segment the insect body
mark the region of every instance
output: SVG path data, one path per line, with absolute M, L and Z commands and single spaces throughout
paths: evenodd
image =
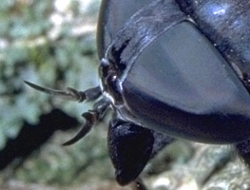
M 72 144 L 87 134 L 91 127 L 101 120 L 105 115 L 106 111 L 111 108 L 114 113 L 109 125 L 108 143 L 110 156 L 116 170 L 116 178 L 120 185 L 126 185 L 136 179 L 150 158 L 164 146 L 172 142 L 174 138 L 181 138 L 208 143 L 221 143 L 234 144 L 241 154 L 247 159 L 248 140 L 250 136 L 250 100 L 247 83 L 248 79 L 248 55 L 249 49 L 248 30 L 234 29 L 240 34 L 231 34 L 232 23 L 239 27 L 250 24 L 247 17 L 250 4 L 246 1 L 230 1 L 226 0 L 217 2 L 201 0 L 197 1 L 185 0 L 126 1 L 106 0 L 102 2 L 102 8 L 100 14 L 98 40 L 98 52 L 101 60 L 99 70 L 101 85 L 83 92 L 72 89 L 65 91 L 57 91 L 40 87 L 31 83 L 27 83 L 37 89 L 48 93 L 58 95 L 79 101 L 100 99 L 89 112 L 84 113 L 85 123 L 81 131 L 71 140 L 65 144 Z M 237 12 L 229 17 L 229 11 Z M 236 44 L 239 39 L 240 44 Z M 215 44 L 219 51 L 213 45 Z

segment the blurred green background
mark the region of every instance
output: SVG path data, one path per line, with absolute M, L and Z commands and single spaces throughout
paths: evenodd
M 58 187 L 90 182 L 96 182 L 99 178 L 112 179 L 113 175 L 111 164 L 107 156 L 106 139 L 106 124 L 98 126 L 84 139 L 72 146 L 64 147 L 60 145 L 73 136 L 84 121 L 80 115 L 89 109 L 91 104 L 81 104 L 50 97 L 26 86 L 24 80 L 36 83 L 43 86 L 58 89 L 64 89 L 69 86 L 83 91 L 98 84 L 97 70 L 98 64 L 98 58 L 96 52 L 96 24 L 101 0 L 2 0 L 0 7 L 0 151 L 0 165 L 4 165 L 7 158 L 12 160 L 6 167 L 1 166 L 0 180 L 3 187 L 7 188 L 20 181 L 26 184 L 34 183 L 47 184 Z M 69 127 L 65 131 L 56 130 L 47 141 L 28 156 L 18 156 L 18 151 L 22 151 L 31 142 L 31 138 L 24 138 L 25 143 L 18 142 L 18 147 L 14 142 L 25 125 L 30 135 L 34 137 L 41 132 L 33 133 L 32 127 L 38 127 L 42 115 L 49 115 L 51 111 L 60 109 L 71 119 L 80 123 Z M 12 159 L 5 155 L 12 155 Z M 54 128 L 58 126 L 47 126 Z
M 51 100 L 54 107 L 62 109 L 73 117 L 83 111 L 83 105 L 79 105 L 63 101 L 53 101 L 50 97 L 31 89 L 24 85 L 24 80 L 30 81 L 41 85 L 59 89 L 64 89 L 68 86 L 83 90 L 96 84 L 97 80 L 97 74 L 96 69 L 98 65 L 98 59 L 96 55 L 96 48 L 95 37 L 97 16 L 100 1 L 96 0 L 91 2 L 74 0 L 69 1 L 57 0 L 52 1 L 48 0 L 39 1 L 33 0 L 14 0 L 16 1 L 2 0 L 0 7 L 0 89 L 1 100 L 0 98 L 1 109 L 0 148 L 4 148 L 6 137 L 15 137 L 19 132 L 22 120 L 26 120 L 31 123 L 36 123 L 42 113 L 51 111 Z

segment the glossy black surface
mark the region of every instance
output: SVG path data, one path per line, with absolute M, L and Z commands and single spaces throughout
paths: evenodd
M 124 92 L 124 97 L 133 115 L 141 121 L 143 126 L 159 130 L 164 133 L 178 137 L 204 142 L 215 143 L 230 143 L 242 141 L 246 139 L 250 136 L 250 99 L 248 93 L 235 74 L 213 46 L 206 39 L 192 23 L 182 22 L 169 30 L 163 35 L 148 46 L 139 57 L 129 72 L 123 84 Z
M 106 58 L 115 70 L 116 74 L 123 80 L 122 78 L 126 77 L 126 73 L 143 50 L 145 48 L 152 42 L 156 39 L 166 31 L 173 27 L 178 23 L 184 21 L 187 17 L 179 8 L 179 6 L 173 1 L 157 0 L 145 6 L 137 12 L 123 25 L 122 29 L 118 32 L 113 40 L 111 45 L 107 51 Z
M 250 91 L 249 62 L 249 33 L 250 29 L 249 16 L 249 1 L 242 1 L 224 0 L 220 1 L 208 0 L 145 0 L 131 1 L 106 0 L 102 2 L 98 31 L 98 52 L 101 60 L 100 73 L 102 81 L 102 86 L 111 101 L 114 112 L 113 121 L 118 121 L 123 124 L 110 124 L 109 133 L 109 150 L 116 172 L 117 180 L 122 186 L 136 179 L 148 160 L 156 151 L 152 146 L 159 145 L 159 151 L 165 144 L 161 142 L 172 142 L 172 137 L 181 138 L 208 143 L 220 143 L 237 144 L 236 148 L 241 155 L 248 157 L 250 130 L 250 99 L 248 91 Z M 164 140 L 154 143 L 160 137 L 153 132 L 148 129 L 164 134 Z M 145 127 L 147 132 L 141 134 L 141 127 Z M 135 163 L 129 155 L 135 155 Z M 126 145 L 132 146 L 126 150 Z
M 99 15 L 98 31 L 97 38 L 98 53 L 100 58 L 104 57 L 105 52 L 113 39 L 115 38 L 117 33 L 130 17 L 143 7 L 153 1 L 151 0 L 145 0 L 141 1 L 137 0 L 128 0 L 124 1 L 118 0 L 103 0 L 102 3 Z
M 181 6 L 182 11 L 183 11 L 192 17 L 197 24 L 199 28 L 211 41 L 217 48 L 226 59 L 232 66 L 237 68 L 237 72 L 244 81 L 247 88 L 249 88 L 250 56 L 249 50 L 250 50 L 250 0 L 219 0 L 221 1 L 213 0 L 176 0 Z

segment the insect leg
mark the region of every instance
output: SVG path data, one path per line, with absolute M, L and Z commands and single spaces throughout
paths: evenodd
M 27 81 L 24 81 L 27 85 L 37 90 L 48 94 L 52 96 L 56 96 L 61 98 L 64 99 L 75 101 L 82 102 L 86 100 L 94 100 L 98 98 L 102 93 L 100 86 L 94 87 L 95 88 L 90 88 L 84 91 L 79 91 L 73 88 L 68 87 L 66 90 L 57 90 L 44 87 L 43 87 Z
M 79 132 L 77 133 L 75 137 L 74 137 L 70 140 L 64 143 L 63 145 L 69 145 L 73 144 L 82 138 L 87 134 L 89 133 L 93 126 L 99 122 L 104 116 L 109 107 L 111 101 L 106 98 L 102 98 L 102 99 L 95 104 L 94 103 L 93 110 L 89 110 L 89 111 L 82 114 L 82 116 L 85 120 L 85 122 L 83 126 Z

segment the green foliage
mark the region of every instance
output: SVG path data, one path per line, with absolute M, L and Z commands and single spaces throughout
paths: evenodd
M 36 83 L 40 85 L 58 89 L 64 89 L 68 86 L 81 90 L 91 87 L 97 84 L 97 73 L 98 59 L 96 54 L 95 29 L 100 0 L 90 1 L 85 1 L 71 0 L 63 10 L 55 7 L 69 1 L 63 0 L 45 0 L 41 1 L 31 0 L 17 0 L 15 1 L 3 0 L 0 6 L 0 120 L 0 149 L 4 148 L 7 138 L 16 138 L 24 121 L 34 124 L 38 122 L 41 115 L 55 107 L 62 109 L 70 115 L 76 117 L 80 118 L 81 113 L 85 111 L 89 107 L 75 103 L 54 99 L 44 94 L 38 92 L 26 86 L 23 81 L 25 80 Z M 110 176 L 108 171 L 95 172 L 94 167 L 88 167 L 88 162 L 93 162 L 96 167 L 100 168 L 103 161 L 110 165 L 107 156 L 106 139 L 106 130 L 105 133 L 93 134 L 86 140 L 69 148 L 65 148 L 60 146 L 69 136 L 63 134 L 58 142 L 46 145 L 42 150 L 37 152 L 20 168 L 12 174 L 14 178 L 28 182 L 62 184 L 73 182 L 76 174 L 80 182 L 84 178 L 96 179 L 92 175 L 97 175 L 101 172 L 105 177 Z M 100 141 L 103 146 L 99 148 L 95 148 L 95 144 Z M 88 26 L 91 28 L 86 30 L 81 29 Z M 97 163 L 93 160 L 97 157 Z M 78 171 L 81 167 L 83 172 Z
M 59 185 L 69 186 L 79 184 L 84 184 L 90 182 L 94 182 L 113 177 L 113 170 L 111 170 L 112 167 L 109 159 L 107 156 L 107 146 L 105 142 L 106 140 L 106 135 L 102 135 L 108 132 L 103 128 L 98 130 L 98 133 L 93 133 L 89 134 L 86 138 L 72 146 L 66 147 L 59 146 L 63 141 L 63 137 L 68 138 L 68 134 L 58 133 L 53 141 L 49 143 L 44 147 L 42 151 L 35 153 L 33 157 L 24 163 L 23 167 L 15 171 L 15 177 L 25 182 L 49 184 L 58 186 Z
M 91 80 L 97 75 L 92 75 L 96 68 L 98 62 L 95 52 L 95 31 L 89 33 L 85 32 L 75 35 L 71 32 L 79 27 L 78 23 L 96 25 L 91 20 L 96 20 L 99 7 L 99 1 L 92 2 L 88 7 L 93 11 L 91 17 L 87 16 L 90 14 L 88 8 L 83 11 L 79 9 L 85 4 L 83 2 L 73 0 L 64 6 L 64 10 L 58 10 L 57 6 L 68 1 L 59 0 L 55 1 L 47 0 L 40 1 L 30 0 L 19 0 L 15 1 L 3 0 L 0 7 L 0 103 L 0 148 L 4 147 L 5 137 L 13 138 L 17 135 L 24 120 L 33 124 L 37 122 L 39 117 L 42 113 L 50 110 L 51 106 L 50 97 L 30 89 L 22 82 L 26 80 L 46 86 L 57 88 L 66 88 L 68 85 L 77 88 L 84 89 L 95 84 L 95 81 Z M 61 101 L 59 106 L 58 101 L 52 105 L 63 107 L 72 115 L 82 113 L 78 109 L 74 109 L 73 106 L 67 106 L 67 102 Z M 63 21 L 62 23 L 53 21 L 55 15 Z

